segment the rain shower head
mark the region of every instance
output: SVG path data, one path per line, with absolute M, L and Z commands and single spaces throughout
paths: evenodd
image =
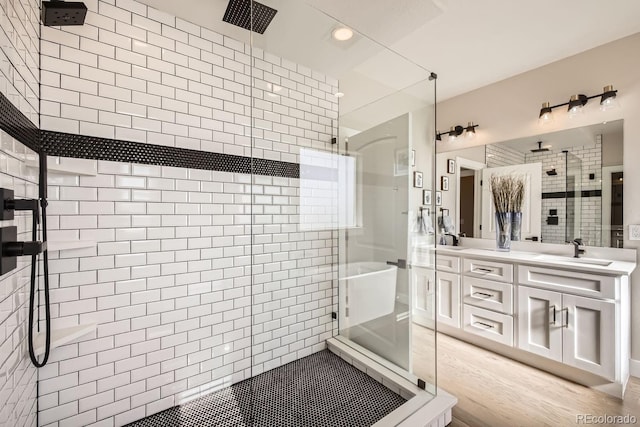
M 87 9 L 86 5 L 81 2 L 47 1 L 42 1 L 42 7 L 41 18 L 44 25 L 47 26 L 60 26 L 83 25 L 86 17 Z
M 542 147 L 542 141 L 537 141 L 538 147 L 539 148 L 530 150 L 533 153 L 545 152 L 549 151 L 549 148 L 547 147 Z
M 260 3 L 254 0 L 229 0 L 229 2 L 223 18 L 223 21 L 260 34 L 263 34 L 276 14 L 277 10 Z

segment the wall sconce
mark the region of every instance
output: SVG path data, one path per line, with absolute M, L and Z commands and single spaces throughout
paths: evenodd
M 553 121 L 552 110 L 559 107 L 568 106 L 568 113 L 571 118 L 581 113 L 588 100 L 595 98 L 600 97 L 600 109 L 603 111 L 613 108 L 617 106 L 616 98 L 617 92 L 612 85 L 608 85 L 603 88 L 603 92 L 599 94 L 591 96 L 580 94 L 572 95 L 568 102 L 552 106 L 551 106 L 549 102 L 543 102 L 539 115 L 539 120 L 542 125 Z
M 436 141 L 442 141 L 442 135 L 448 135 L 448 141 L 451 142 L 455 141 L 458 137 L 464 133 L 464 138 L 469 139 L 473 139 L 476 133 L 475 128 L 479 126 L 478 124 L 473 124 L 473 122 L 468 122 L 467 128 L 460 125 L 452 126 L 448 132 L 442 132 L 436 134 Z

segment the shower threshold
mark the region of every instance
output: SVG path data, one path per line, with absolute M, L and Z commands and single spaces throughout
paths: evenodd
M 457 398 L 443 390 L 427 384 L 427 391 L 423 390 L 403 376 L 398 373 L 399 368 L 381 358 L 364 348 L 352 342 L 345 343 L 348 339 L 340 336 L 340 339 L 332 338 L 326 341 L 329 349 L 344 360 L 378 381 L 394 392 L 400 394 L 406 399 L 405 403 L 375 423 L 373 427 L 439 427 L 447 425 L 452 421 L 452 409 L 457 403 Z

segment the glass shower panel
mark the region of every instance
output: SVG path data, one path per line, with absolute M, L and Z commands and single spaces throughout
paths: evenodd
M 352 186 L 339 186 L 354 196 L 340 198 L 351 203 L 339 203 L 339 261 L 338 300 L 339 338 L 364 351 L 373 353 L 388 363 L 389 367 L 415 383 L 419 378 L 432 385 L 436 383 L 435 364 L 434 302 L 435 298 L 433 260 L 434 201 L 424 193 L 432 192 L 434 179 L 433 163 L 434 143 L 435 82 L 429 79 L 429 73 L 423 70 L 422 78 L 402 89 L 340 116 L 339 141 L 341 154 L 350 159 Z
M 426 389 L 435 394 L 435 358 L 433 262 L 433 205 L 423 205 L 423 189 L 433 189 L 435 82 L 428 79 L 431 73 L 357 32 L 345 43 L 332 38 L 333 31 L 345 25 L 307 3 L 295 0 L 269 0 L 260 2 L 278 11 L 263 34 L 251 32 L 251 123 L 249 152 L 252 158 L 251 195 L 252 318 L 251 325 L 251 375 L 255 377 L 284 365 L 293 373 L 299 359 L 326 349 L 326 340 L 335 337 L 363 354 L 385 364 L 416 384 L 418 377 L 427 382 Z M 280 376 L 269 379 L 270 393 L 291 393 L 291 386 L 299 396 L 317 394 L 318 382 L 331 379 L 321 375 L 312 382 L 295 376 L 293 385 Z M 298 424 L 308 415 L 308 401 L 293 398 L 280 416 Z M 413 327 L 414 307 L 431 320 L 430 328 Z M 263 380 L 252 382 L 255 408 L 260 408 Z M 420 292 L 415 291 L 414 283 L 420 283 Z
M 570 242 L 576 238 L 585 238 L 582 234 L 582 160 L 577 156 L 567 151 L 565 153 L 566 179 L 565 185 L 566 191 L 565 201 L 566 211 L 566 219 L 565 238 L 566 242 Z

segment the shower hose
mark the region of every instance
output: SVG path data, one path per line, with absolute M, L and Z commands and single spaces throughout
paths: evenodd
M 48 360 L 50 352 L 51 340 L 50 306 L 49 301 L 49 285 L 48 262 L 48 251 L 44 245 L 43 257 L 44 304 L 45 312 L 45 348 L 43 360 L 39 363 L 34 350 L 33 334 L 34 324 L 34 306 L 36 290 L 36 264 L 39 267 L 37 254 L 33 254 L 31 260 L 30 294 L 29 309 L 28 336 L 29 346 L 29 355 L 33 365 L 39 368 L 45 366 Z M 42 241 L 45 245 L 47 241 L 46 211 L 47 201 L 41 192 L 40 204 L 42 215 Z M 32 241 L 36 241 L 37 237 L 38 215 L 36 210 L 32 215 L 33 220 L 32 225 Z M 36 308 L 38 311 L 38 320 L 40 319 L 40 306 L 38 297 L 38 304 Z M 38 331 L 40 331 L 40 322 L 38 321 Z

